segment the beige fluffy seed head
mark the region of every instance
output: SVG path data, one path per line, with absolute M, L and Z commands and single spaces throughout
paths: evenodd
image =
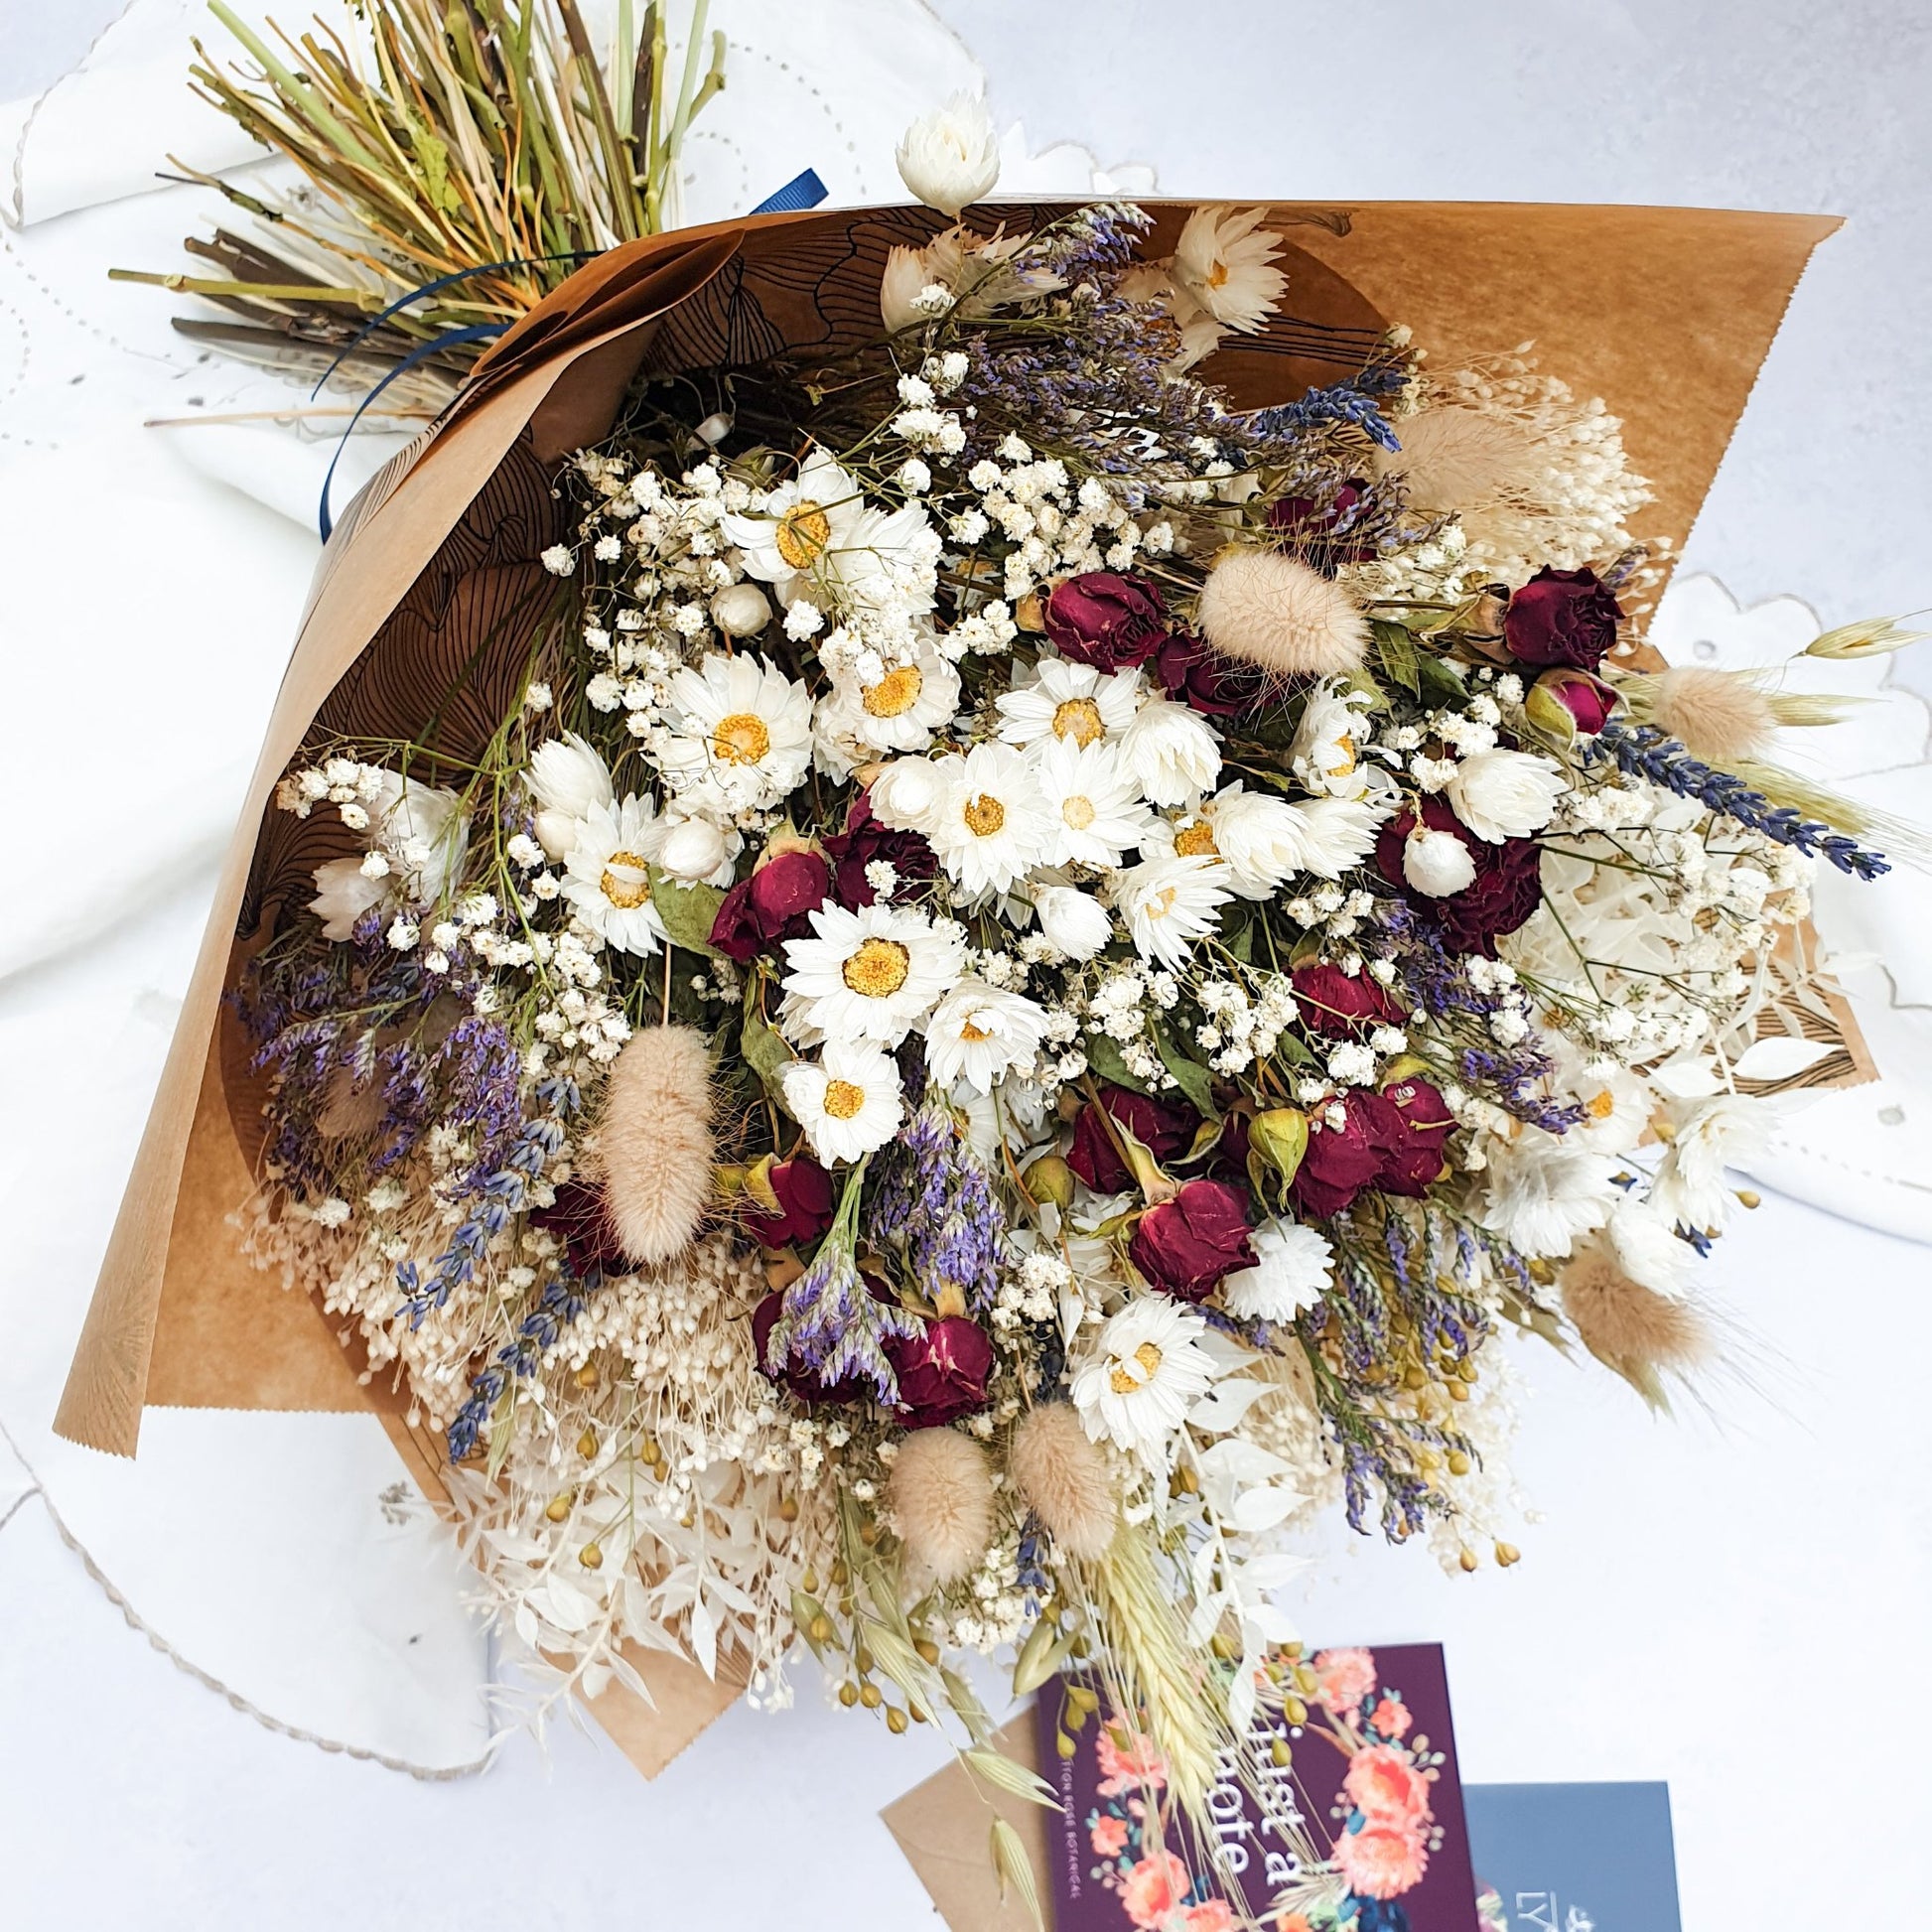
M 1564 1309 L 1586 1346 L 1598 1359 L 1640 1385 L 1662 1372 L 1687 1373 L 1709 1362 L 1715 1351 L 1709 1327 L 1693 1305 L 1659 1295 L 1629 1279 L 1604 1252 L 1589 1249 L 1564 1268 L 1561 1289 Z
M 1407 500 L 1424 511 L 1467 511 L 1533 489 L 1547 459 L 1540 455 L 1533 437 L 1518 423 L 1504 415 L 1449 405 L 1429 406 L 1399 421 L 1400 450 L 1374 453 L 1374 468 L 1379 476 L 1395 475 L 1402 480 Z
M 1033 1409 L 1015 1426 L 1008 1454 L 1009 1475 L 1060 1547 L 1073 1557 L 1097 1562 L 1111 1543 L 1118 1517 L 1118 1503 L 1104 1453 L 1087 1436 L 1071 1405 L 1051 1402 Z
M 1341 674 L 1361 665 L 1370 635 L 1364 615 L 1341 587 L 1296 559 L 1272 550 L 1238 549 L 1226 553 L 1211 569 L 1198 598 L 1197 621 L 1202 636 L 1217 651 L 1258 665 L 1276 675 L 1303 678 Z
M 1762 749 L 1776 726 L 1773 710 L 1765 694 L 1745 678 L 1713 669 L 1692 666 L 1672 669 L 1659 676 L 1651 709 L 1652 722 L 1706 761 L 1723 763 L 1748 757 Z
M 599 1129 L 598 1161 L 603 1173 L 610 1225 L 627 1257 L 640 1267 L 667 1261 L 687 1248 L 697 1233 L 712 1184 L 714 1149 L 710 1123 L 713 1101 L 709 1055 L 703 1037 L 692 1028 L 669 1026 L 640 1030 L 626 1042 L 613 1066 Z
M 986 1451 L 969 1438 L 947 1427 L 916 1430 L 901 1440 L 889 1481 L 888 1498 L 908 1558 L 942 1584 L 956 1582 L 977 1567 L 991 1541 L 994 1524 L 993 1472 Z

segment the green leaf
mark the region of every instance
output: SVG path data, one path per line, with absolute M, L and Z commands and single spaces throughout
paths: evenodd
M 721 956 L 710 942 L 710 936 L 724 894 L 721 889 L 702 883 L 686 886 L 676 882 L 654 865 L 649 867 L 650 899 L 671 941 L 678 947 L 712 958 Z
M 1461 677 L 1455 668 L 1444 659 L 1429 653 L 1421 653 L 1418 662 L 1420 694 L 1424 701 L 1433 705 L 1450 707 L 1459 706 L 1466 701 L 1467 693 Z
M 999 1877 L 1001 1896 L 1004 1901 L 1010 1886 L 1028 1909 L 1038 1932 L 1045 1931 L 1034 1873 L 1023 1844 L 1013 1826 L 1003 1819 L 996 1819 L 992 1825 L 990 1843 L 992 1860 Z
M 741 1056 L 757 1075 L 766 1091 L 781 1108 L 785 1107 L 782 1082 L 782 1071 L 795 1058 L 783 1038 L 755 1012 L 747 1012 L 741 1029 L 740 1041 Z
M 963 1755 L 968 1766 L 1000 1790 L 1047 1809 L 1061 1810 L 1060 1802 L 1052 1787 L 1035 1772 L 1018 1763 L 997 1750 L 985 1749 L 969 1749 Z
M 1146 1083 L 1129 1070 L 1117 1042 L 1103 1033 L 1086 1036 L 1084 1047 L 1089 1066 L 1102 1079 L 1145 1095 L 1148 1091 Z
M 1256 926 L 1255 921 L 1251 919 L 1243 923 L 1237 932 L 1226 942 L 1228 951 L 1233 958 L 1244 965 L 1252 963 Z
M 1370 626 L 1375 641 L 1378 660 L 1385 677 L 1418 698 L 1421 694 L 1419 655 L 1414 638 L 1406 627 L 1390 621 L 1374 621 Z
M 1215 1105 L 1210 1072 L 1205 1066 L 1192 1059 L 1170 1037 L 1166 1029 L 1157 1029 L 1155 1035 L 1157 1048 L 1165 1065 L 1183 1093 L 1198 1111 L 1209 1118 L 1219 1119 L 1219 1111 Z

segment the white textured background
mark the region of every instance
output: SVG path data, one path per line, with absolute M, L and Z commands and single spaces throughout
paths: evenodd
M 1157 7 L 1134 0 L 942 0 L 940 10 L 985 65 L 999 120 L 1025 119 L 1033 146 L 1078 138 L 1108 160 L 1155 162 L 1169 193 L 1672 202 L 1839 211 L 1854 218 L 1816 257 L 1686 558 L 1748 602 L 1795 592 L 1831 621 L 1931 604 L 1932 11 L 1919 4 L 1622 6 L 1558 1 Z M 1755 1391 L 1724 1391 L 1714 1419 L 1653 1426 L 1617 1386 L 1533 1357 L 1519 1472 L 1548 1515 L 1519 1571 L 1449 1586 L 1417 1554 L 1350 1548 L 1327 1563 L 1308 1620 L 1313 1635 L 1448 1639 L 1467 1773 L 1473 1779 L 1669 1776 L 1676 1801 L 1687 1928 L 1816 1926 L 1842 1877 L 1842 1764 L 1884 1758 L 1883 1815 L 1865 1819 L 1894 1850 L 1878 1888 L 1907 1929 L 1925 1889 L 1907 1862 L 1932 1789 L 1917 1742 L 1932 1713 L 1922 1628 L 1932 1562 L 1913 1363 L 1922 1351 L 1929 1253 L 1776 1199 L 1726 1243 L 1722 1274 L 1756 1352 Z M 266 1733 L 171 1667 L 124 1624 L 30 1498 L 0 1535 L 0 1928 L 667 1928 L 775 1918 L 792 1929 L 926 1925 L 925 1901 L 872 1813 L 938 1762 L 930 1737 L 897 1739 L 804 1699 L 789 1720 L 734 1712 L 661 1782 L 646 1787 L 609 1750 L 564 1733 L 547 1767 L 524 1740 L 485 1778 L 429 1786 Z M 0 0 L 0 99 L 32 92 L 69 67 L 108 9 L 91 0 Z M 155 963 L 164 986 L 187 969 L 173 953 Z

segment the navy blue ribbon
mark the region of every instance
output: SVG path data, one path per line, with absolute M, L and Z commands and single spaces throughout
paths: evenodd
M 481 323 L 447 330 L 414 347 L 364 395 L 339 440 L 322 486 L 318 520 L 321 539 L 327 545 L 334 527 L 330 504 L 333 479 L 346 443 L 367 409 L 391 383 L 430 356 L 446 348 L 504 335 L 510 325 L 502 323 Z M 311 399 L 318 397 L 334 374 L 379 326 L 416 302 L 478 275 L 565 260 L 593 260 L 597 251 L 574 251 L 540 257 L 498 261 L 457 271 L 414 288 L 379 311 L 343 347 L 315 385 Z M 805 210 L 823 204 L 829 192 L 814 170 L 808 167 L 751 210 L 753 215 Z

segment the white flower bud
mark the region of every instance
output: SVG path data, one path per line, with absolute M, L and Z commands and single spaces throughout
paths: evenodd
M 665 836 L 659 857 L 663 871 L 678 880 L 689 882 L 706 880 L 723 866 L 728 856 L 728 846 L 724 832 L 708 819 L 693 817 L 677 822 Z
M 1474 883 L 1475 865 L 1467 846 L 1455 834 L 1419 825 L 1405 839 L 1402 864 L 1406 882 L 1418 892 L 1433 897 L 1444 897 L 1461 892 Z
M 757 635 L 769 623 L 772 615 L 771 608 L 763 593 L 753 582 L 742 582 L 718 591 L 710 601 L 710 615 L 718 629 L 728 636 L 739 638 Z
M 1111 934 L 1110 916 L 1094 897 L 1071 887 L 1043 887 L 1035 894 L 1035 906 L 1042 934 L 1057 951 L 1076 962 L 1091 959 L 1103 948 Z
M 898 171 L 907 188 L 918 201 L 956 219 L 965 207 L 984 198 L 995 187 L 1000 171 L 998 140 L 984 100 L 965 94 L 955 94 L 943 106 L 924 115 L 907 129 L 896 153 Z
M 947 792 L 944 775 L 932 761 L 918 757 L 890 760 L 873 779 L 868 791 L 872 809 L 881 822 L 895 829 L 923 831 L 935 818 Z

